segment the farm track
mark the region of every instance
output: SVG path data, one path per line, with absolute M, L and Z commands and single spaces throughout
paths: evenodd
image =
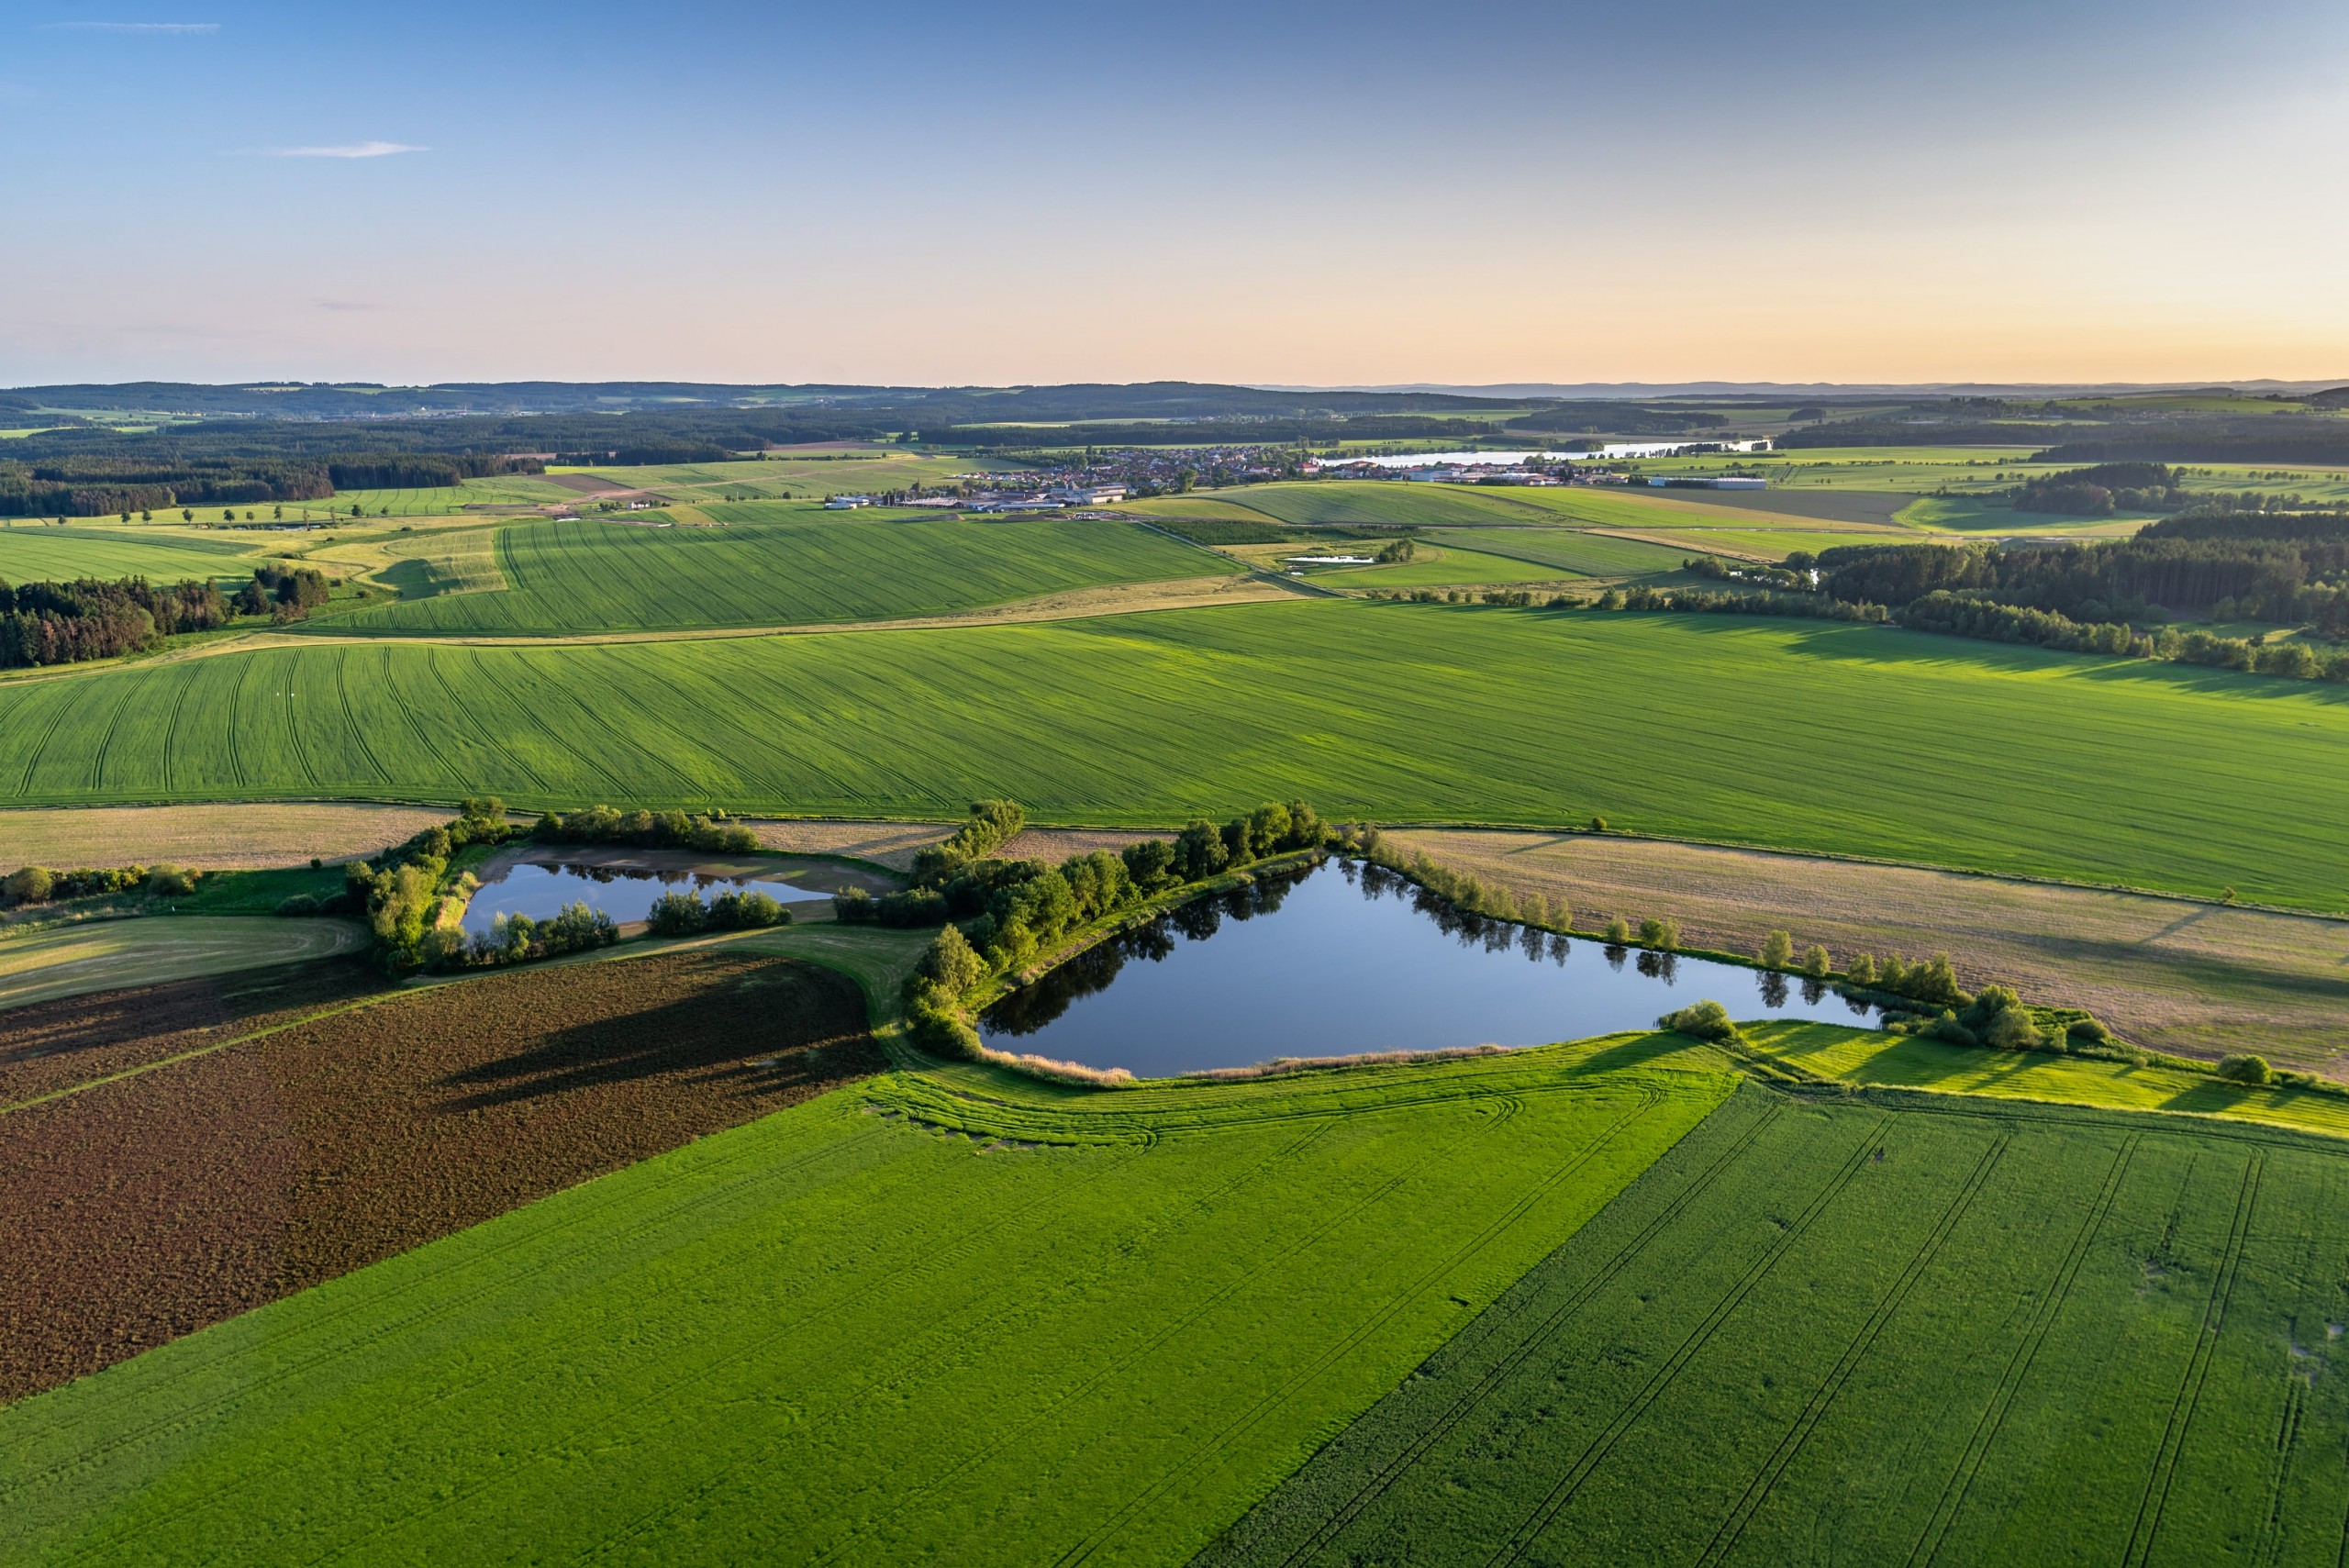
M 859 990 L 829 972 L 718 950 L 495 977 L 408 994 L 306 1022 L 0 1119 L 0 1234 L 17 1262 L 0 1286 L 18 1328 L 0 1365 L 0 1398 L 17 1397 L 251 1306 L 489 1218 L 532 1198 L 879 1069 Z M 206 1224 L 243 1238 L 233 1248 L 205 1243 Z M 211 1175 L 250 1158 L 262 1162 L 240 1181 Z

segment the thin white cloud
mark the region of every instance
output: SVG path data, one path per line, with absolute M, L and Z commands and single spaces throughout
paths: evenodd
M 425 147 L 378 140 L 351 144 L 262 150 L 261 156 L 296 158 L 365 159 L 430 150 Z
M 83 21 L 70 21 L 43 24 L 42 30 L 74 30 L 129 34 L 164 34 L 174 35 L 206 34 L 219 31 L 219 23 Z

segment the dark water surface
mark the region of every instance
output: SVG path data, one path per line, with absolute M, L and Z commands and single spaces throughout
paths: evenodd
M 625 924 L 644 919 L 655 899 L 671 891 L 693 891 L 707 898 L 727 891 L 755 889 L 785 905 L 827 902 L 835 892 L 852 884 L 872 890 L 878 880 L 829 862 L 698 856 L 676 851 L 638 851 L 618 863 L 586 851 L 532 847 L 494 871 L 469 901 L 462 922 L 466 932 L 487 931 L 499 915 L 522 914 L 536 919 L 551 917 L 569 902 L 581 901 Z
M 979 1024 L 992 1047 L 1157 1077 L 1277 1059 L 1495 1044 L 1521 1047 L 1652 1026 L 1660 1014 L 1707 997 L 1720 1001 L 1741 1021 L 1774 1017 L 1858 1024 L 1874 1013 L 1814 983 L 1700 959 L 1611 949 L 1597 940 L 1565 939 L 1455 912 L 1380 868 L 1343 862 L 1195 902 L 1092 950 L 985 1010 Z

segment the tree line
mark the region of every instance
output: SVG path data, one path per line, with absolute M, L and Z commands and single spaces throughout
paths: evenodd
M 341 489 L 451 487 L 471 479 L 499 473 L 543 472 L 538 458 L 484 454 L 380 454 L 327 455 L 315 460 L 239 457 L 179 459 L 112 455 L 73 456 L 35 462 L 0 462 L 0 515 L 89 517 L 182 507 L 326 500 Z
M 140 576 L 114 581 L 34 582 L 12 589 L 0 581 L 0 667 L 41 666 L 114 657 L 148 649 L 167 635 L 227 626 L 235 611 L 215 584 L 193 580 L 158 588 Z

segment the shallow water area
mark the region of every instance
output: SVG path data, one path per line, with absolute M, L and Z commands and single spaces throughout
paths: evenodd
M 1380 868 L 1341 862 L 1195 902 L 1097 946 L 986 1009 L 979 1023 L 991 1047 L 1159 1077 L 1274 1061 L 1397 1050 L 1535 1045 L 1653 1026 L 1660 1014 L 1710 997 L 1742 1021 L 1780 1017 L 1865 1025 L 1876 1012 L 1815 983 L 1708 960 L 1612 948 L 1595 939 L 1570 939 L 1456 912 Z
M 834 894 L 856 886 L 874 894 L 895 889 L 886 878 L 831 861 L 766 855 L 724 856 L 685 851 L 618 849 L 597 846 L 532 846 L 495 855 L 481 870 L 482 884 L 467 905 L 462 926 L 469 933 L 489 930 L 499 917 L 518 914 L 537 919 L 551 917 L 569 902 L 584 902 L 623 925 L 645 919 L 653 902 L 669 891 L 691 891 L 707 898 L 724 892 L 755 889 L 787 906 L 826 904 Z

